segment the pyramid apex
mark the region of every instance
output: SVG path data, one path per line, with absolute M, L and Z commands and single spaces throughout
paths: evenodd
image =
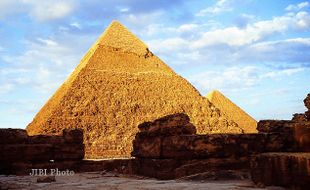
M 117 20 L 112 20 L 112 21 L 108 26 L 106 30 L 107 30 L 114 27 L 122 27 L 127 30 L 124 26 L 125 25 L 123 25 Z
M 222 94 L 220 91 L 215 89 L 216 90 L 213 90 L 209 93 L 217 93 Z
M 149 51 L 147 46 L 124 26 L 118 21 L 117 20 L 113 20 L 98 40 L 98 44 L 102 46 L 111 47 L 116 49 L 120 51 L 134 53 L 138 55 L 146 55 Z
M 111 24 L 114 23 L 119 23 L 119 24 L 121 23 L 117 20 L 112 20 Z
M 213 90 L 209 92 L 206 97 L 207 97 L 208 100 L 209 98 L 210 102 L 214 97 L 216 95 L 222 95 L 222 93 L 218 90 Z

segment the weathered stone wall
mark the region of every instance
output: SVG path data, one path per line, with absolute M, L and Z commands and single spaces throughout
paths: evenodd
M 219 158 L 229 158 L 231 157 L 236 158 L 246 156 L 250 156 L 253 154 L 264 152 L 281 151 L 285 151 L 289 141 L 278 134 L 221 134 L 199 135 L 185 135 L 163 136 L 148 136 L 144 134 L 137 134 L 134 143 L 134 150 L 132 155 L 136 157 L 145 158 L 172 159 L 196 159 Z
M 298 152 L 310 152 L 310 118 L 307 114 L 310 110 L 310 94 L 308 94 L 306 98 L 304 100 L 304 104 L 305 106 L 308 110 L 304 113 L 299 113 L 293 114 L 293 116 L 292 120 L 263 120 L 258 122 L 258 126 L 257 128 L 260 134 L 261 133 L 271 133 L 278 134 L 288 139 L 290 138 L 293 144 L 291 144 L 293 148 L 293 151 Z
M 264 152 L 283 151 L 293 149 L 293 147 L 287 148 L 290 146 L 293 139 L 288 138 L 277 133 L 229 134 L 219 134 L 197 135 L 195 128 L 190 122 L 189 117 L 185 114 L 181 113 L 169 115 L 151 122 L 147 122 L 143 123 L 138 126 L 140 132 L 136 134 L 135 140 L 133 142 L 133 149 L 132 156 L 136 157 L 137 171 L 138 174 L 163 179 L 169 179 L 178 178 L 199 173 L 212 171 L 249 169 L 251 156 Z
M 83 132 L 80 130 L 64 130 L 62 136 L 48 136 L 42 135 L 32 136 L 28 136 L 26 131 L 21 129 L 0 129 L 0 174 L 29 174 L 31 169 L 39 169 L 43 168 L 48 169 L 54 168 L 65 169 L 73 169 L 77 167 L 78 162 L 84 158 Z
M 294 114 L 292 120 L 263 120 L 258 123 L 258 128 L 259 134 L 276 134 L 290 140 L 287 143 L 283 152 L 269 153 L 265 153 L 257 155 L 251 160 L 251 172 L 252 180 L 257 184 L 261 186 L 276 185 L 282 186 L 294 189 L 309 189 L 310 179 L 310 119 L 309 115 L 310 101 L 310 95 L 309 93 L 304 101 L 305 105 L 308 110 L 303 114 L 300 113 Z M 284 151 L 290 151 L 295 153 L 288 153 Z
M 260 162 L 261 155 L 267 152 L 284 152 L 283 155 L 290 155 L 294 152 L 302 151 L 305 152 L 309 151 L 310 126 L 308 121 L 304 122 L 277 120 L 265 120 L 258 123 L 258 128 L 259 133 L 247 134 L 219 134 L 197 135 L 195 127 L 190 122 L 189 118 L 186 114 L 180 113 L 166 116 L 162 118 L 149 122 L 142 123 L 138 127 L 140 132 L 137 133 L 133 142 L 133 149 L 132 156 L 136 157 L 132 162 L 135 167 L 134 171 L 138 174 L 161 179 L 172 179 L 198 175 L 207 176 L 213 175 L 212 172 L 216 175 L 230 175 L 229 171 L 249 171 L 252 165 L 253 180 L 256 182 L 264 178 L 255 178 L 258 176 L 263 176 L 262 170 L 266 170 L 271 165 L 275 167 L 281 166 L 281 159 L 270 158 L 270 163 L 266 161 L 267 166 L 262 166 L 263 162 Z M 275 174 L 277 169 L 280 177 L 284 168 L 276 168 L 270 167 L 270 173 Z M 302 167 L 297 161 L 297 167 Z M 308 173 L 303 171 L 302 176 Z M 295 163 L 294 159 L 290 162 Z M 274 185 L 281 184 L 279 183 L 274 183 Z M 289 171 L 294 168 L 288 168 Z M 287 159 L 286 156 L 282 159 Z M 299 157 L 297 153 L 295 153 Z
M 255 156 L 251 163 L 251 175 L 254 182 L 260 186 L 282 186 L 298 190 L 308 190 L 310 182 L 310 153 L 266 153 Z
M 258 128 L 257 128 L 260 134 L 272 134 L 283 137 L 287 140 L 286 142 L 286 146 L 285 150 L 287 151 L 304 152 L 309 152 L 310 150 L 310 121 L 306 121 L 286 120 L 263 120 L 258 122 Z

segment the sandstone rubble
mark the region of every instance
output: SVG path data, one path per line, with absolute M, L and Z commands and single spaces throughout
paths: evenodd
M 294 114 L 292 120 L 264 120 L 258 122 L 258 128 L 259 134 L 274 134 L 283 137 L 287 140 L 284 150 L 271 153 L 266 153 L 255 155 L 251 161 L 251 176 L 253 181 L 260 186 L 276 185 L 298 190 L 309 189 L 310 181 L 310 121 L 308 117 L 310 97 L 309 93 L 304 101 L 305 105 L 308 109 L 305 114 Z
M 266 153 L 255 156 L 251 163 L 251 175 L 254 182 L 261 185 L 266 186 L 282 186 L 293 189 L 300 190 L 305 190 L 309 189 L 310 179 L 310 152 L 305 153 Z
M 64 130 L 62 136 L 48 136 L 44 135 L 32 136 L 28 136 L 25 130 L 19 129 L 0 129 L 0 150 L 1 154 L 0 159 L 0 174 L 20 174 L 27 175 L 30 173 L 32 168 L 43 168 L 47 169 L 51 168 L 68 169 L 76 169 L 79 165 L 84 156 L 83 133 L 82 131 L 78 129 L 69 131 L 70 130 Z
M 247 134 L 214 134 L 200 135 L 196 134 L 194 128 L 189 119 L 184 113 L 170 115 L 151 121 L 143 123 L 139 125 L 140 132 L 137 133 L 133 142 L 133 150 L 132 154 L 135 158 L 134 162 L 135 168 L 137 174 L 162 179 L 170 179 L 181 178 L 192 175 L 197 176 L 210 176 L 214 172 L 227 173 L 228 176 L 236 176 L 231 173 L 239 174 L 250 170 L 250 160 L 252 156 L 265 152 L 271 152 L 288 151 L 293 149 L 294 142 L 294 138 L 273 133 Z

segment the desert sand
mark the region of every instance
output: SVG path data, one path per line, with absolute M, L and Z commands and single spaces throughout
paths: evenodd
M 91 172 L 87 173 L 78 173 L 73 176 L 62 176 L 56 177 L 56 182 L 46 183 L 36 183 L 36 177 L 28 176 L 7 176 L 0 175 L 0 189 L 22 189 L 26 190 L 35 189 L 48 189 L 52 190 L 57 189 L 61 190 L 82 189 L 90 190 L 91 189 L 123 190 L 164 190 L 206 190 L 204 189 L 213 190 L 261 190 L 264 188 L 256 188 L 250 180 L 241 180 L 219 181 L 188 181 L 168 180 L 164 181 L 153 179 L 134 176 L 119 176 L 118 174 L 97 172 Z M 263 189 L 278 190 L 283 190 L 283 188 L 277 187 L 269 187 Z

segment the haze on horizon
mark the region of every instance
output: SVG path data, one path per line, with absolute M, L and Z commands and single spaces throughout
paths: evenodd
M 216 89 L 222 92 L 235 103 L 257 120 L 264 119 L 290 119 L 292 114 L 296 112 L 304 112 L 303 99 L 310 90 L 310 2 L 306 1 L 257 0 L 177 1 L 148 1 L 136 0 L 104 1 L 92 0 L 87 2 L 79 0 L 56 1 L 48 0 L 44 1 L 24 0 L 0 0 L 0 128 L 25 128 L 42 106 L 58 87 L 71 73 L 87 50 L 105 29 L 112 20 L 118 20 L 149 46 L 150 50 L 179 74 L 188 80 L 205 96 L 209 91 Z

